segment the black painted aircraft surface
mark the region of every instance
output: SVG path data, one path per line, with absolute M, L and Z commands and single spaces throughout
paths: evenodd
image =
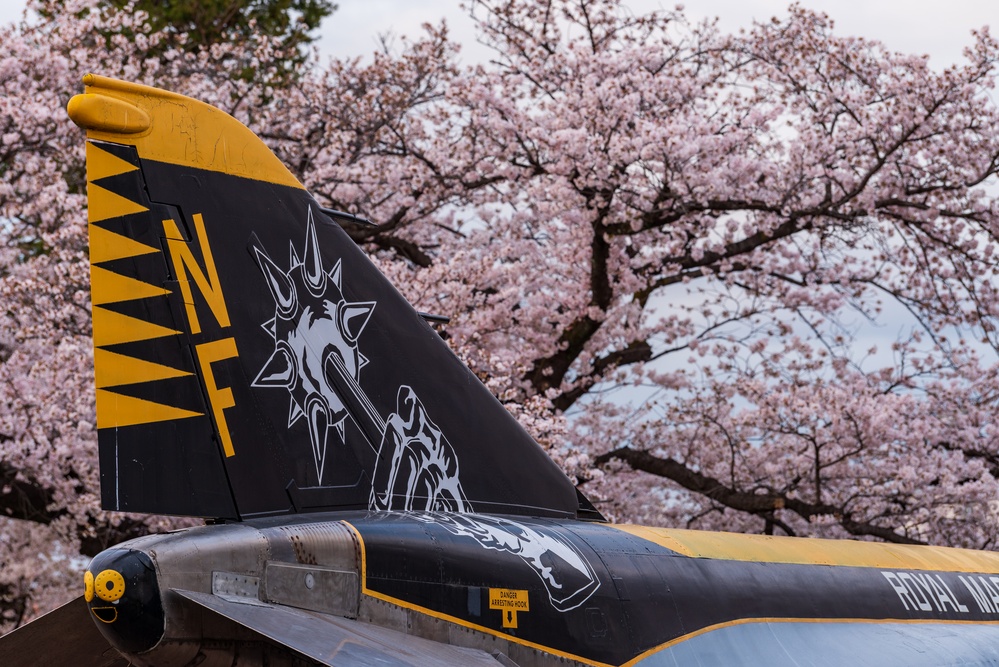
M 67 110 L 86 135 L 96 383 L 102 501 L 109 510 L 209 517 L 212 525 L 130 541 L 99 554 L 86 569 L 84 596 L 0 639 L 1 665 L 503 665 L 999 665 L 999 554 L 942 548 L 700 532 L 608 524 L 272 153 L 248 129 L 218 109 L 167 91 L 90 75 Z

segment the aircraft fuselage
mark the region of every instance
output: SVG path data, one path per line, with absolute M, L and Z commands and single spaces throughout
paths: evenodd
M 188 665 L 200 654 L 247 652 L 267 629 L 254 624 L 253 613 L 276 609 L 328 622 L 328 632 L 313 634 L 313 656 L 336 664 L 337 650 L 363 656 L 366 640 L 356 637 L 356 627 L 390 631 L 417 643 L 421 640 L 501 655 L 519 666 L 574 663 L 593 665 L 674 665 L 713 656 L 714 664 L 790 664 L 805 658 L 824 664 L 841 664 L 860 654 L 875 664 L 936 664 L 964 654 L 999 658 L 999 579 L 990 554 L 962 550 L 655 529 L 552 519 L 417 512 L 349 512 L 218 525 L 137 539 L 98 555 L 88 570 L 97 582 L 108 582 L 107 570 L 121 573 L 124 587 L 112 604 L 98 590 L 88 604 L 110 642 L 140 665 Z M 303 650 L 265 649 L 293 664 Z

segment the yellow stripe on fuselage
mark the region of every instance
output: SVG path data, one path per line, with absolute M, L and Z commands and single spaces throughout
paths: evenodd
M 689 557 L 739 561 L 844 566 L 895 569 L 985 573 L 999 573 L 999 553 L 943 547 L 903 545 L 847 540 L 758 535 L 661 528 L 620 524 L 613 527 Z
M 514 635 L 499 631 L 490 627 L 478 624 L 416 604 L 370 589 L 367 584 L 366 549 L 364 539 L 360 531 L 347 520 L 341 522 L 352 531 L 357 539 L 360 550 L 361 578 L 361 594 L 377 599 L 448 622 L 517 644 L 545 652 L 564 659 L 595 667 L 613 667 L 612 665 L 588 659 L 538 643 L 519 638 Z

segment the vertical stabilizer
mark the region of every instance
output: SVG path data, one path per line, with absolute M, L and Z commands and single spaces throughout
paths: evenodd
M 107 509 L 235 518 L 345 508 L 400 509 L 575 516 L 580 503 L 573 485 L 334 222 L 328 218 L 292 174 L 250 130 L 218 109 L 173 93 L 88 74 L 85 93 L 70 100 L 69 114 L 87 133 L 87 165 L 98 421 L 103 503 Z

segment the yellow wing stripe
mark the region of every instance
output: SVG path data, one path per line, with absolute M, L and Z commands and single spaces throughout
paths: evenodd
M 847 566 L 889 569 L 926 570 L 983 573 L 999 573 L 999 553 L 952 548 L 903 545 L 856 541 L 712 532 L 627 525 L 615 525 L 613 527 L 690 557 L 740 561 Z
M 95 264 L 159 252 L 159 250 L 130 238 L 105 229 L 96 225 L 89 225 L 90 258 L 91 263 Z
M 93 326 L 95 347 L 104 347 L 124 343 L 146 340 L 179 334 L 181 332 L 138 319 L 96 306 L 93 309 Z
M 148 211 L 147 207 L 132 201 L 94 183 L 90 182 L 87 186 L 88 198 L 88 221 L 92 223 L 141 212 Z
M 94 350 L 96 387 L 100 389 L 111 387 L 149 382 L 166 379 L 192 375 L 192 373 L 163 365 L 97 348 Z
M 97 421 L 98 429 L 121 427 L 201 416 L 202 413 L 194 412 L 120 394 L 103 389 L 98 389 L 96 393 Z
M 88 141 L 86 145 L 86 160 L 87 180 L 91 182 L 137 170 L 138 167 L 96 146 Z
M 92 301 L 93 305 L 100 305 L 141 299 L 170 294 L 169 290 L 92 265 L 91 269 Z

